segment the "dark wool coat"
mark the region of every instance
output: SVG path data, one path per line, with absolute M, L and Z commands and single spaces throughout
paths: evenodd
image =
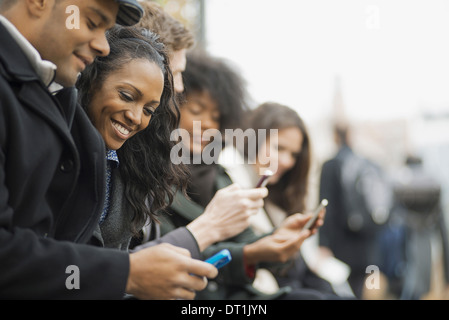
M 76 89 L 63 89 L 56 97 L 52 96 L 34 71 L 26 57 L 8 31 L 0 23 L 0 299 L 24 299 L 119 298 L 123 296 L 129 270 L 129 258 L 126 252 L 93 247 L 86 244 L 98 222 L 104 199 L 105 185 L 105 150 L 103 140 L 76 101 Z M 79 267 L 80 289 L 67 290 L 66 281 L 71 274 L 65 272 L 70 265 Z

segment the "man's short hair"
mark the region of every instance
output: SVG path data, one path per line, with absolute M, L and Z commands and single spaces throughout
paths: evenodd
M 144 8 L 144 16 L 136 26 L 145 28 L 159 35 L 161 43 L 164 43 L 169 53 L 180 50 L 191 48 L 194 44 L 194 36 L 184 25 L 169 14 L 158 4 L 151 1 L 139 1 L 139 4 Z

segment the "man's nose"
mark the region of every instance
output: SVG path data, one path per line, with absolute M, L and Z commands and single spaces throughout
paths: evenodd
M 90 42 L 90 46 L 97 56 L 101 56 L 103 57 L 109 55 L 110 51 L 110 47 L 105 34 L 104 32 L 98 32 L 98 35 Z

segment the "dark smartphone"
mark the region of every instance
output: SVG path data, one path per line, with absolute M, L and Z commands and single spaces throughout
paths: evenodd
M 310 230 L 314 225 L 318 217 L 318 216 L 322 209 L 328 205 L 328 201 L 327 199 L 323 199 L 313 213 L 312 218 L 308 221 L 304 227 L 304 229 L 308 229 Z
M 219 269 L 228 263 L 232 260 L 231 255 L 228 249 L 224 249 L 222 250 L 216 254 L 210 257 L 206 260 L 204 261 L 212 264 L 218 269 Z
M 269 179 L 273 174 L 273 172 L 269 170 L 266 170 L 259 180 L 257 184 L 256 183 L 256 188 L 265 187 L 267 184 Z

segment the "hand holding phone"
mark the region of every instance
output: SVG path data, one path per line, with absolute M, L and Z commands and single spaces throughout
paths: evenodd
M 228 249 L 223 249 L 221 251 L 205 260 L 205 262 L 212 264 L 218 269 L 219 269 L 228 263 L 232 260 L 230 252 Z
M 264 176 L 263 174 L 260 179 L 256 185 L 256 188 L 265 187 L 267 184 L 269 179 L 273 174 L 273 172 L 269 170 L 267 170 L 264 172 Z
M 315 210 L 313 213 L 312 217 L 306 224 L 303 228 L 306 229 L 312 229 L 317 219 L 319 214 L 323 208 L 324 208 L 328 205 L 328 201 L 327 199 L 323 199 L 319 205 Z

